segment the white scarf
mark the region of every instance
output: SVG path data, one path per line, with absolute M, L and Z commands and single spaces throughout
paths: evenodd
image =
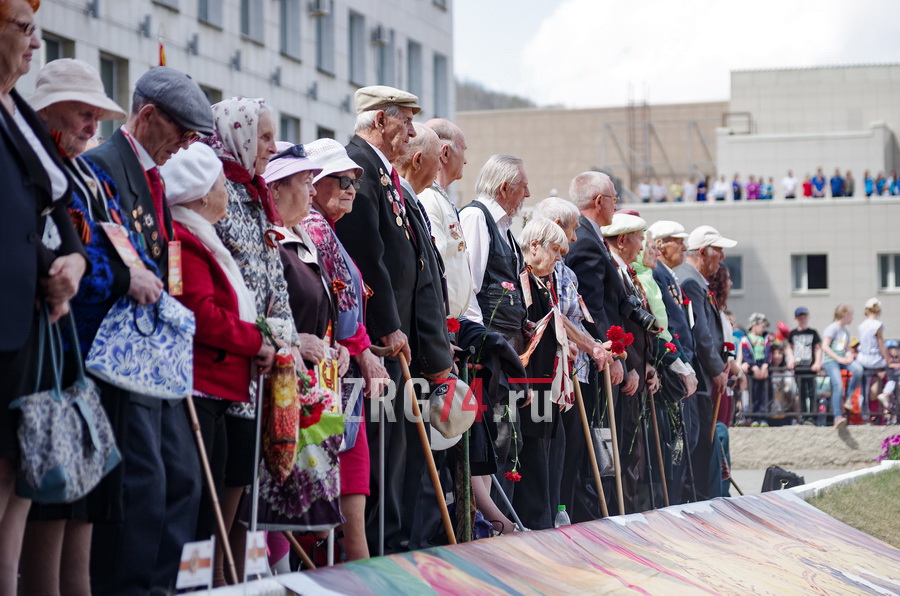
M 227 277 L 237 297 L 240 319 L 252 323 L 256 321 L 257 313 L 254 296 L 247 287 L 244 281 L 240 270 L 229 251 L 224 245 L 216 233 L 213 225 L 199 214 L 183 205 L 177 204 L 169 207 L 174 220 L 186 227 L 211 253 Z

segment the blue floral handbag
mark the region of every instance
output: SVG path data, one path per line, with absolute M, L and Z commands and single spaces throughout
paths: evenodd
M 69 503 L 81 498 L 93 489 L 121 460 L 111 425 L 99 398 L 99 391 L 94 382 L 85 377 L 74 321 L 70 313 L 72 339 L 71 343 L 75 358 L 77 375 L 73 385 L 63 390 L 61 386 L 63 370 L 62 339 L 58 324 L 51 325 L 45 308 L 39 318 L 39 356 L 37 368 L 38 383 L 43 376 L 45 353 L 49 351 L 53 375 L 53 385 L 51 389 L 34 393 L 14 400 L 9 407 L 21 411 L 17 434 L 21 455 L 16 491 L 19 496 L 40 503 Z
M 154 305 L 141 306 L 125 295 L 115 303 L 102 322 L 87 357 L 86 368 L 92 375 L 120 388 L 139 394 L 162 399 L 179 399 L 191 395 L 193 388 L 193 338 L 196 327 L 193 313 L 164 291 Z

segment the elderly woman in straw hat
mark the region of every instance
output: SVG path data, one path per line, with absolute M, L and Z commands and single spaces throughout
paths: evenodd
M 68 212 L 86 250 L 90 266 L 71 302 L 78 330 L 82 353 L 86 354 L 106 313 L 121 296 L 127 294 L 143 304 L 158 299 L 162 286 L 151 260 L 145 258 L 136 237 L 120 224 L 128 219 L 120 207 L 113 183 L 101 170 L 81 155 L 93 141 L 99 121 L 125 118 L 125 111 L 106 96 L 99 74 L 92 66 L 79 60 L 63 59 L 49 62 L 38 74 L 35 91 L 29 102 L 48 128 L 56 145 L 72 190 Z M 115 521 L 117 492 L 115 470 L 109 479 L 86 498 L 69 505 L 34 505 L 29 515 L 22 555 L 22 593 L 89 593 L 89 559 L 92 521 Z M 101 223 L 114 225 L 132 243 L 134 259 L 143 259 L 146 268 L 126 266 L 126 261 L 115 249 Z M 117 416 L 118 390 L 100 382 L 103 402 L 119 437 L 122 429 Z

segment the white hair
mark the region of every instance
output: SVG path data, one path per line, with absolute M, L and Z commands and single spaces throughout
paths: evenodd
M 484 196 L 495 198 L 504 183 L 514 184 L 519 181 L 525 164 L 523 160 L 515 156 L 504 154 L 496 154 L 491 156 L 480 170 L 475 183 L 475 190 L 476 196 Z
M 685 255 L 691 257 L 700 256 L 701 252 L 707 256 L 711 256 L 714 251 L 713 246 L 708 246 L 695 249 L 690 249 L 685 252 Z
M 554 221 L 558 220 L 560 225 L 564 230 L 577 225 L 579 214 L 578 210 L 573 203 L 558 197 L 549 197 L 538 203 L 534 208 L 533 214 L 537 217 L 543 217 Z
M 443 146 L 447 145 L 453 150 L 457 137 L 461 132 L 458 126 L 448 120 L 441 118 L 435 118 L 426 122 L 425 125 L 432 129 L 437 135 Z
M 568 241 L 565 234 L 560 226 L 553 221 L 545 217 L 537 216 L 531 219 L 525 226 L 519 236 L 519 242 L 522 247 L 527 246 L 536 241 L 540 245 L 545 247 L 552 244 L 556 244 L 563 250 L 568 250 Z
M 579 211 L 586 209 L 592 204 L 597 195 L 602 194 L 609 193 L 611 189 L 614 190 L 614 186 L 609 176 L 603 173 L 594 171 L 588 171 L 580 174 L 575 177 L 570 184 L 569 191 L 569 199 Z
M 412 124 L 416 132 L 416 136 L 410 139 L 404 153 L 396 159 L 393 163 L 398 170 L 405 171 L 410 161 L 415 156 L 416 152 L 425 151 L 434 144 L 438 144 L 438 150 L 440 150 L 440 140 L 434 131 L 427 126 L 417 122 Z
M 391 104 L 382 109 L 370 110 L 362 112 L 357 115 L 355 126 L 355 132 L 359 133 L 373 128 L 375 124 L 375 117 L 379 111 L 383 111 L 386 115 L 394 117 L 400 117 L 401 113 L 401 107 L 397 105 Z

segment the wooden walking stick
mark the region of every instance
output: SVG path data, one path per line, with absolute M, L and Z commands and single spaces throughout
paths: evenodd
M 198 418 L 192 397 L 188 396 L 186 402 L 191 425 L 196 441 L 199 457 L 202 465 L 204 477 L 213 507 L 219 539 L 219 547 L 223 549 L 223 554 L 232 585 L 239 583 L 235 564 L 223 518 L 221 507 L 216 490 L 204 443 Z
M 711 434 L 710 443 L 714 442 L 715 438 L 715 433 L 718 415 L 723 394 L 724 394 L 725 388 L 723 387 L 721 391 L 717 392 L 716 400 L 713 413 L 712 422 Z
M 310 569 L 315 570 L 316 566 L 297 540 L 290 531 L 282 531 L 283 534 L 291 545 L 292 549 L 300 558 L 305 565 Z
M 609 364 L 604 367 L 604 378 L 607 397 L 607 403 L 611 433 L 613 450 L 613 458 L 615 474 L 615 480 L 619 513 L 620 515 L 624 515 L 624 502 L 620 456 L 617 435 L 612 388 Z
M 664 506 L 668 507 L 670 505 L 665 474 L 665 469 L 661 447 L 654 396 L 652 392 L 648 391 L 650 403 L 651 420 L 656 448 L 660 476 L 662 487 Z
M 593 440 L 587 415 L 580 384 L 577 379 L 574 379 L 574 387 L 576 403 L 579 409 L 582 425 L 587 447 L 589 460 L 591 465 L 598 494 L 603 517 L 609 517 L 609 514 L 602 485 L 600 472 L 593 444 Z
M 399 359 L 404 380 L 404 387 L 408 388 L 413 415 L 417 419 L 416 423 L 420 440 L 426 459 L 431 479 L 436 495 L 437 502 L 440 510 L 445 531 L 450 544 L 457 544 L 456 538 L 453 526 L 445 500 L 443 491 L 424 423 L 416 396 L 413 389 L 411 376 L 405 355 L 401 351 Z

